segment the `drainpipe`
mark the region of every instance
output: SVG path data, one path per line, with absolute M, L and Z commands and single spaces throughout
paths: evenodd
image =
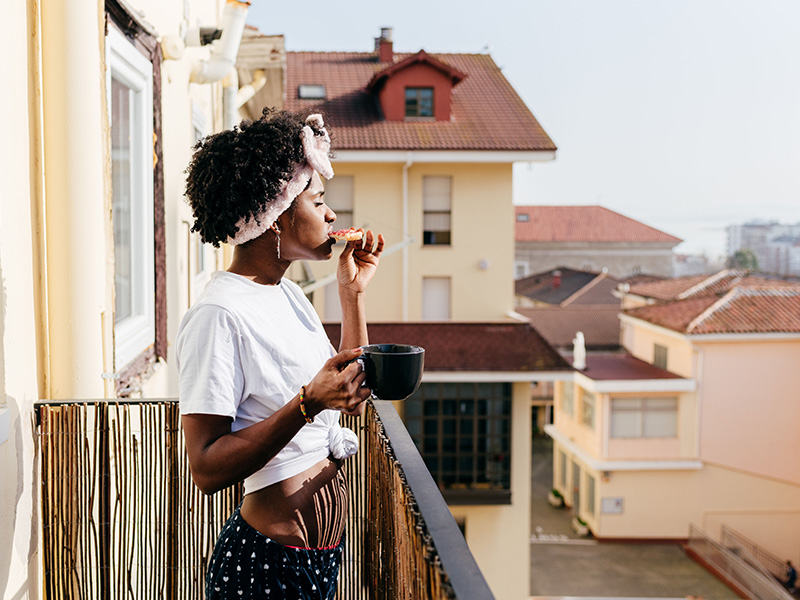
M 228 74 L 234 66 L 242 36 L 244 31 L 246 18 L 251 3 L 240 0 L 227 0 L 222 17 L 222 34 L 220 39 L 215 42 L 210 57 L 206 60 L 197 62 L 193 65 L 190 80 L 191 82 L 202 84 L 215 82 L 220 80 Z
M 236 104 L 237 108 L 241 108 L 248 101 L 265 85 L 266 81 L 265 71 L 262 69 L 256 69 L 253 74 L 253 79 L 250 84 L 245 85 L 240 88 L 239 89 L 236 96 Z
M 406 161 L 403 167 L 402 176 L 402 239 L 406 241 L 409 237 L 409 205 L 408 182 L 408 170 L 413 164 L 413 152 L 407 152 L 406 157 Z M 409 248 L 407 244 L 403 249 L 402 272 L 402 322 L 408 321 L 409 272 Z
M 239 121 L 239 116 L 238 107 L 236 99 L 238 88 L 238 74 L 236 68 L 231 68 L 222 80 L 223 125 L 223 129 L 232 129 Z

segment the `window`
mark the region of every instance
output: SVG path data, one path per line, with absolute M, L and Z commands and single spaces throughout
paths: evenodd
M 111 129 L 112 211 L 114 238 L 115 281 L 115 367 L 118 371 L 155 343 L 156 329 L 155 323 L 154 238 L 154 189 L 153 64 L 113 27 L 108 32 L 108 63 L 107 84 Z
M 408 87 L 405 91 L 405 117 L 434 117 L 433 104 L 433 88 L 427 87 Z
M 423 245 L 451 245 L 451 196 L 452 178 L 448 176 L 424 176 L 423 181 Z
M 325 183 L 325 190 L 324 199 L 326 203 L 336 214 L 335 229 L 345 229 L 353 226 L 354 180 L 353 176 L 342 175 L 338 175 Z
M 516 221 L 519 222 L 529 222 L 529 214 L 525 213 L 517 213 L 516 216 Z
M 442 321 L 450 319 L 450 313 L 451 282 L 449 277 L 423 277 L 422 284 L 422 319 L 428 321 Z
M 664 346 L 656 343 L 654 346 L 654 352 L 653 365 L 659 368 L 667 370 L 668 349 Z
M 574 416 L 574 383 L 570 381 L 561 383 L 561 390 L 562 394 L 561 399 L 561 411 L 571 416 Z
M 588 391 L 582 390 L 581 415 L 581 422 L 589 427 L 594 428 L 595 424 L 595 408 L 596 404 L 594 395 Z
M 611 398 L 611 429 L 610 434 L 612 438 L 673 438 L 677 436 L 677 421 L 678 403 L 677 398 L 656 398 Z
M 595 502 L 596 486 L 596 482 L 595 478 L 587 474 L 586 479 L 587 486 L 586 497 L 586 504 L 585 509 L 588 514 L 594 516 L 595 514 Z
M 567 484 L 567 457 L 565 452 L 559 450 L 558 455 L 558 477 L 557 484 L 560 489 L 565 489 Z
M 298 87 L 298 98 L 303 99 L 307 99 L 324 100 L 326 97 L 326 87 L 322 84 L 300 84 Z
M 404 402 L 404 417 L 409 431 L 435 481 L 450 499 L 495 491 L 505 492 L 494 498 L 499 502 L 510 501 L 511 459 L 511 383 L 498 383 L 453 382 L 455 383 L 423 383 L 414 395 Z
M 525 261 L 515 261 L 514 265 L 515 273 L 515 279 L 519 279 L 523 278 L 527 276 L 528 267 L 528 263 Z

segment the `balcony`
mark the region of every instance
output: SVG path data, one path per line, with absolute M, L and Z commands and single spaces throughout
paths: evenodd
M 43 598 L 139 598 L 202 599 L 206 565 L 219 529 L 242 496 L 238 486 L 207 497 L 192 484 L 181 431 L 177 399 L 152 400 L 49 402 L 36 404 L 42 511 Z M 343 417 L 344 423 L 359 433 L 362 450 L 348 461 L 349 501 L 346 549 L 342 564 L 337 597 L 341 600 L 403 599 L 412 600 L 465 598 L 488 600 L 492 595 L 438 489 L 391 402 L 374 401 L 361 419 Z

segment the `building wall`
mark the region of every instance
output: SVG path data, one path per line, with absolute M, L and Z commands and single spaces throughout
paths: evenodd
M 697 357 L 694 349 L 683 335 L 661 328 L 651 327 L 640 321 L 635 321 L 621 318 L 621 344 L 629 353 L 641 360 L 652 364 L 654 359 L 654 345 L 658 344 L 667 348 L 667 370 L 671 372 L 686 378 L 693 378 L 697 376 Z
M 3 190 L 0 194 L 0 422 L 8 418 L 8 437 L 0 437 L 0 471 L 3 475 L 3 483 L 0 487 L 0 598 L 22 598 L 35 597 L 39 577 L 34 523 L 36 516 L 35 475 L 33 471 L 34 441 L 32 429 L 32 406 L 39 396 L 37 334 L 43 330 L 37 323 L 34 268 L 35 261 L 33 232 L 39 228 L 33 217 L 41 207 L 42 173 L 36 166 L 41 157 L 41 125 L 38 34 L 27 3 L 15 2 L 5 6 L 4 17 L 8 30 L 0 39 L 0 51 L 7 57 L 5 79 L 9 84 L 6 92 L 0 95 L 0 109 L 6 117 L 3 129 L 3 143 L 0 147 L 0 178 L 3 182 Z
M 673 275 L 673 244 L 652 243 L 648 244 L 619 243 L 539 242 L 517 242 L 515 249 L 515 260 L 517 264 L 524 265 L 526 275 L 547 271 L 560 267 L 599 272 L 606 268 L 610 276 L 622 278 L 641 273 L 669 277 Z
M 531 464 L 530 443 L 531 435 L 530 402 L 530 384 L 526 382 L 513 383 L 512 434 L 512 471 L 511 476 L 512 504 L 497 506 L 451 506 L 451 511 L 456 519 L 465 521 L 465 534 L 468 545 L 495 597 L 511 600 L 525 600 L 529 599 L 530 541 L 530 482 Z
M 717 540 L 723 524 L 741 533 L 777 556 L 797 562 L 800 558 L 800 486 L 735 470 L 707 464 L 700 470 L 672 471 L 616 471 L 608 473 L 593 471 L 578 460 L 584 475 L 594 477 L 597 485 L 593 517 L 583 502 L 580 513 L 599 539 L 687 539 L 689 524 L 696 524 Z M 603 512 L 603 499 L 620 512 Z M 554 453 L 569 451 L 555 443 Z M 618 499 L 622 505 L 610 502 Z
M 0 437 L 0 469 L 7 483 L 0 487 L 0 598 L 41 598 L 38 549 L 39 523 L 34 402 L 41 399 L 96 399 L 114 396 L 114 380 L 102 376 L 113 369 L 113 252 L 105 84 L 104 2 L 11 2 L 4 13 L 9 30 L 1 40 L 10 92 L 0 96 L 0 108 L 7 117 L 0 154 L 0 176 L 4 182 L 0 203 L 0 411 L 0 424 L 8 416 L 9 435 Z M 191 96 L 204 97 L 210 132 L 215 123 L 217 89 L 188 83 L 189 65 L 203 51 L 188 51 L 181 61 L 164 61 L 162 82 L 164 179 L 167 234 L 170 339 L 186 306 L 187 252 L 182 176 L 193 141 Z M 191 2 L 143 0 L 133 4 L 160 33 L 179 33 L 182 19 L 201 17 L 206 24 L 214 23 L 223 5 L 216 0 Z M 142 395 L 173 396 L 177 387 L 170 382 L 170 367 L 161 367 L 145 386 Z
M 800 437 L 798 429 L 800 422 L 800 375 L 797 366 L 800 362 L 800 339 L 785 341 L 697 343 L 702 357 L 700 416 L 701 429 L 700 454 L 705 462 L 771 478 L 800 488 L 800 461 L 793 459 L 800 456 Z
M 513 206 L 511 200 L 511 164 L 440 164 L 418 163 L 408 168 L 409 236 L 415 239 L 409 246 L 408 293 L 408 320 L 417 321 L 422 319 L 422 277 L 443 276 L 451 278 L 451 320 L 488 320 L 505 318 L 513 306 Z M 336 176 L 350 175 L 354 177 L 354 225 L 372 229 L 383 234 L 388 248 L 403 240 L 402 217 L 403 181 L 402 164 L 372 163 L 335 163 Z M 450 246 L 422 246 L 422 177 L 452 175 L 452 237 Z M 403 249 L 382 258 L 381 268 L 368 289 L 368 317 L 369 321 L 397 321 L 403 319 Z M 335 270 L 336 259 L 323 263 L 309 265 L 317 279 Z M 314 304 L 320 314 L 325 314 L 325 303 L 331 300 L 339 302 L 335 294 L 314 294 Z M 490 239 L 483 231 L 495 232 Z

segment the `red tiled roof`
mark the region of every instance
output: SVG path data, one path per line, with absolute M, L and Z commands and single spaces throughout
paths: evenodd
M 715 303 L 718 299 L 714 296 L 705 296 L 703 297 L 673 302 L 666 304 L 655 304 L 628 310 L 624 314 L 667 328 L 684 333 L 692 321 Z
M 762 333 L 791 332 L 800 333 L 800 289 L 751 288 L 737 287 L 720 300 L 708 314 L 701 315 L 688 332 L 694 334 L 731 333 Z
M 379 63 L 373 53 L 333 52 L 287 52 L 286 108 L 294 111 L 320 110 L 330 127 L 334 150 L 468 150 L 491 151 L 555 151 L 555 145 L 488 54 L 430 54 L 432 58 L 467 76 L 452 90 L 451 121 L 386 121 L 382 119 L 378 98 L 365 88 L 375 74 L 389 67 L 389 63 Z M 299 84 L 321 84 L 326 86 L 326 101 L 298 99 Z M 414 54 L 395 54 L 397 62 Z
M 772 278 L 756 275 L 749 275 L 746 270 L 726 269 L 710 275 L 701 275 L 673 278 L 630 285 L 629 293 L 658 300 L 678 300 L 709 295 L 718 295 L 726 292 L 734 287 L 798 287 L 800 283 L 796 281 Z
M 586 354 L 586 369 L 580 372 L 594 381 L 622 380 L 683 379 L 678 375 L 657 367 L 627 354 L 608 353 L 604 354 Z M 568 360 L 571 360 L 571 356 L 567 356 Z
M 709 296 L 638 308 L 627 311 L 628 315 L 690 335 L 712 334 L 759 333 L 800 333 L 800 287 L 748 287 L 736 286 L 722 297 Z
M 532 326 L 555 348 L 572 348 L 575 335 L 579 330 L 584 333 L 586 349 L 612 349 L 620 346 L 620 324 L 618 316 L 620 312 L 619 306 L 575 306 L 544 308 L 518 308 L 517 312 L 528 318 Z
M 499 323 L 428 322 L 422 323 L 373 323 L 368 326 L 370 343 L 396 343 L 418 345 L 425 348 L 425 369 L 431 371 L 483 371 L 528 372 L 572 369 L 570 365 L 552 348 L 536 330 L 527 323 Z M 325 324 L 325 329 L 334 346 L 338 347 L 340 332 L 340 324 Z
M 616 242 L 667 243 L 678 244 L 681 239 L 639 222 L 601 206 L 516 206 L 516 215 L 528 215 L 528 221 L 520 221 L 518 216 L 515 225 L 517 242 Z

